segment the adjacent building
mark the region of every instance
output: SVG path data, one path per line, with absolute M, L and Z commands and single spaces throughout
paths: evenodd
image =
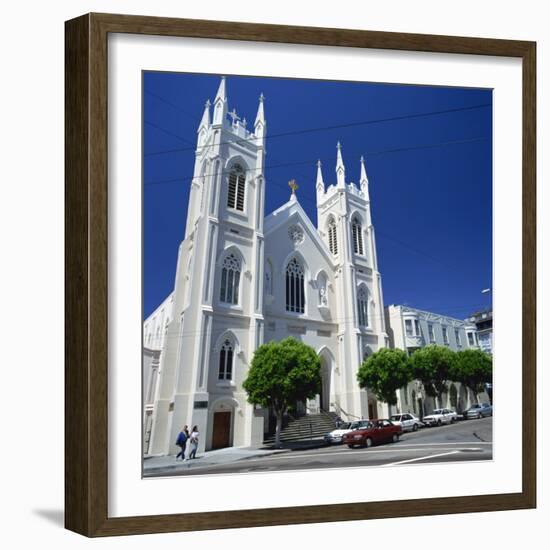
M 385 308 L 386 324 L 390 347 L 404 350 L 411 354 L 418 349 L 431 344 L 445 346 L 454 351 L 458 351 L 471 348 L 479 348 L 476 325 L 472 322 L 457 319 L 447 316 L 402 305 L 390 305 Z M 461 412 L 478 400 L 488 401 L 488 397 L 485 393 L 475 396 L 461 384 L 452 382 L 449 386 L 449 392 L 437 400 L 426 396 L 421 384 L 417 381 L 412 381 L 407 388 L 398 391 L 398 408 L 400 412 L 411 412 L 421 417 L 438 407 L 449 407 Z
M 147 319 L 143 326 L 143 334 L 142 387 L 142 400 L 144 408 L 143 425 L 143 450 L 146 455 L 149 449 L 152 425 L 154 402 L 156 398 L 160 371 L 162 352 L 167 332 L 167 327 L 171 321 L 173 294 L 170 294 Z
M 487 353 L 492 355 L 493 351 L 493 314 L 492 309 L 488 309 L 479 311 L 471 315 L 467 320 L 476 325 L 480 348 Z

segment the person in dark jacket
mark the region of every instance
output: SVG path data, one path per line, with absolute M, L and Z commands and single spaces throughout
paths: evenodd
M 181 456 L 182 461 L 185 460 L 185 451 L 187 442 L 189 438 L 189 433 L 187 424 L 185 425 L 178 435 L 176 442 L 176 445 L 180 447 L 181 451 L 176 455 L 176 460 Z

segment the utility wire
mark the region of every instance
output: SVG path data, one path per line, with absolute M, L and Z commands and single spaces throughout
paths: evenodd
M 444 146 L 453 145 L 457 145 L 487 141 L 490 137 L 476 137 L 472 138 L 445 141 L 415 146 L 411 146 L 380 150 L 363 153 L 365 157 L 404 152 L 425 149 L 431 149 Z M 267 165 L 262 168 L 248 168 L 244 172 L 253 172 L 261 170 L 302 165 L 313 165 L 317 160 L 308 159 L 307 160 Z M 192 181 L 195 176 L 184 176 L 160 180 L 155 180 L 144 182 L 146 186 Z M 217 173 L 207 173 L 199 177 L 206 177 L 215 176 Z M 219 175 L 229 175 L 231 171 L 222 171 Z
M 145 157 L 179 152 L 192 151 L 200 151 L 201 149 L 213 147 L 214 145 L 234 143 L 249 143 L 255 141 L 266 139 L 271 139 L 333 130 L 387 122 L 393 122 L 397 121 L 421 118 L 474 110 L 492 106 L 491 102 L 475 105 L 428 112 L 410 114 L 384 118 L 374 119 L 309 128 L 298 129 L 274 134 L 268 134 L 262 138 L 251 137 L 246 139 L 238 138 L 229 141 L 188 148 L 176 148 L 144 153 Z
M 157 129 L 162 132 L 172 137 L 174 137 L 183 142 L 193 145 L 193 143 L 177 134 L 166 129 L 147 120 L 144 120 L 144 123 L 152 127 Z
M 391 121 L 427 116 L 464 111 L 490 106 L 490 104 L 481 104 L 481 105 L 451 109 L 442 111 L 436 111 L 375 120 L 328 126 L 294 131 L 271 135 L 271 137 L 278 137 L 325 130 L 330 129 Z M 368 156 L 396 153 L 406 151 L 434 148 L 449 145 L 478 142 L 489 139 L 485 137 L 448 141 L 417 146 L 413 146 L 374 151 L 364 154 Z M 377 234 L 386 239 L 392 241 L 449 269 L 455 269 L 424 252 L 416 249 L 407 244 L 377 230 Z M 176 109 L 195 121 L 195 118 L 181 108 L 149 90 L 145 90 L 145 92 Z M 185 178 L 176 178 L 143 183 L 145 185 L 153 185 L 193 180 L 193 176 Z M 145 123 L 173 137 L 190 144 L 188 140 L 149 121 L 145 121 Z M 309 164 L 314 164 L 312 160 L 287 163 L 281 163 L 264 167 L 264 170 L 268 168 L 284 167 Z M 269 177 L 270 185 L 274 184 L 286 190 L 286 187 Z M 316 204 L 308 195 L 301 195 L 304 199 Z M 239 141 L 234 139 L 232 143 Z M 258 169 L 248 169 L 253 171 Z

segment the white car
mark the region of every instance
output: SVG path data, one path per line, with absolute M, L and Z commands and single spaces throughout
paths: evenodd
M 334 444 L 338 444 L 342 443 L 342 439 L 344 434 L 351 431 L 351 423 L 341 423 L 340 427 L 324 435 L 324 441 L 329 445 Z
M 323 436 L 324 441 L 329 445 L 334 444 L 338 444 L 342 443 L 343 438 L 344 434 L 354 430 L 360 429 L 368 425 L 369 420 L 361 420 L 348 423 L 345 422 L 340 424 L 338 428 L 328 433 Z
M 409 413 L 402 413 L 400 414 L 395 414 L 390 417 L 391 423 L 401 426 L 403 432 L 408 431 L 416 431 L 420 428 L 424 426 L 420 419 L 413 414 Z
M 456 412 L 449 409 L 441 408 L 443 409 L 435 409 L 432 414 L 423 417 L 423 422 L 428 426 L 440 426 L 443 424 L 452 424 L 459 418 Z

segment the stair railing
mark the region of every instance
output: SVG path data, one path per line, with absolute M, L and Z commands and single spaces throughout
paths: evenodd
M 343 414 L 346 418 L 347 417 L 348 421 L 351 419 L 357 420 L 361 420 L 363 418 L 347 412 L 338 404 L 336 403 L 331 403 L 331 407 L 332 405 L 336 410 L 337 413 L 341 418 Z

